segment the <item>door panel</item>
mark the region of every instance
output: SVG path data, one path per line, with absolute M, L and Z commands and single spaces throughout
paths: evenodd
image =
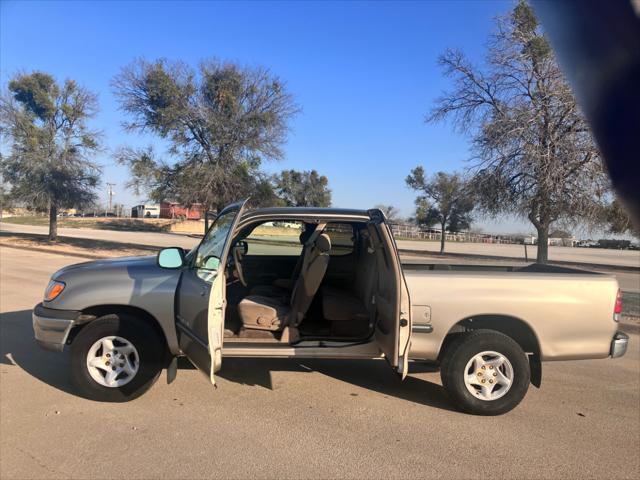
M 183 270 L 176 298 L 176 326 L 180 348 L 193 364 L 207 374 L 213 382 L 213 373 L 220 368 L 224 321 L 226 273 L 227 260 L 233 232 L 242 214 L 246 201 L 231 205 L 222 210 Z
M 222 362 L 222 350 L 224 334 L 224 318 L 226 306 L 226 269 L 222 273 L 215 278 L 211 290 L 209 298 L 208 318 L 207 320 L 210 362 L 209 376 L 211 383 L 215 385 L 215 378 L 214 374 L 220 370 Z
M 377 209 L 369 211 L 371 222 L 369 229 L 376 253 L 377 268 L 379 277 L 376 295 L 376 306 L 377 318 L 375 336 L 380 348 L 391 367 L 404 379 L 408 371 L 408 358 L 411 335 L 411 319 L 409 294 L 404 277 L 396 245 L 391 231 L 385 221 L 384 214 Z
M 208 349 L 208 334 L 207 330 L 209 295 L 212 284 L 198 275 L 198 271 L 194 268 L 189 267 L 184 270 L 178 290 L 176 305 L 177 318 L 176 325 L 178 329 L 179 343 L 184 354 L 199 368 L 208 372 L 210 368 L 210 361 Z

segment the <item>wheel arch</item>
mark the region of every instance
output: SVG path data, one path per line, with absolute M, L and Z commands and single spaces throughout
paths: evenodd
M 113 304 L 106 304 L 93 306 L 86 308 L 81 311 L 82 315 L 89 320 L 74 326 L 70 332 L 67 340 L 67 344 L 71 344 L 79 332 L 87 325 L 98 318 L 106 315 L 119 314 L 125 314 L 141 320 L 148 325 L 159 335 L 163 342 L 163 348 L 168 359 L 169 356 L 169 349 L 165 332 L 156 318 L 147 311 L 139 307 L 129 305 Z
M 455 323 L 449 330 L 445 336 L 442 343 L 438 358 L 439 362 L 453 340 L 465 332 L 482 329 L 497 331 L 511 338 L 517 343 L 527 355 L 529 360 L 531 371 L 531 383 L 535 386 L 539 388 L 541 384 L 541 367 L 540 344 L 534 329 L 526 322 L 518 317 L 500 314 L 484 314 L 467 317 Z

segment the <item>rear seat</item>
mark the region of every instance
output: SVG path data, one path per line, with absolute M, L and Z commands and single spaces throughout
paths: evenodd
M 371 319 L 369 308 L 372 302 L 375 282 L 375 254 L 368 247 L 368 240 L 364 237 L 359 249 L 361 253 L 356 264 L 356 274 L 353 288 L 339 288 L 329 285 L 323 286 L 321 290 L 323 314 L 324 318 L 331 323 L 331 333 L 335 336 L 363 336 L 369 331 Z
M 356 293 L 330 286 L 324 286 L 322 289 L 323 313 L 325 319 L 334 322 L 338 322 L 350 320 L 360 317 L 364 317 L 368 319 L 368 314 L 367 309 L 363 301 L 359 299 Z

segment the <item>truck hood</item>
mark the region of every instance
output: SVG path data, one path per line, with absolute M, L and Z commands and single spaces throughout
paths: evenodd
M 126 269 L 132 267 L 142 268 L 146 269 L 154 266 L 160 270 L 156 263 L 156 256 L 132 256 L 130 257 L 121 257 L 84 262 L 63 267 L 52 275 L 53 280 L 65 281 L 63 278 L 69 274 L 81 274 L 85 273 L 90 274 L 98 271 L 103 272 L 115 269 Z
M 50 308 L 79 311 L 97 305 L 121 305 L 136 306 L 150 312 L 159 309 L 172 313 L 175 292 L 181 273 L 181 269 L 165 269 L 158 267 L 155 256 L 143 256 L 141 257 L 125 257 L 93 261 L 72 265 L 57 271 L 51 278 L 65 283 L 65 290 L 51 302 L 45 302 L 45 306 Z

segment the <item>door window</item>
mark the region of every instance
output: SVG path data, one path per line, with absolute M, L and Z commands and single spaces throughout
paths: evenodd
M 217 272 L 220 266 L 220 261 L 228 235 L 239 209 L 233 209 L 223 213 L 217 218 L 199 246 L 195 256 L 194 265 L 199 277 L 206 281 L 211 281 Z

